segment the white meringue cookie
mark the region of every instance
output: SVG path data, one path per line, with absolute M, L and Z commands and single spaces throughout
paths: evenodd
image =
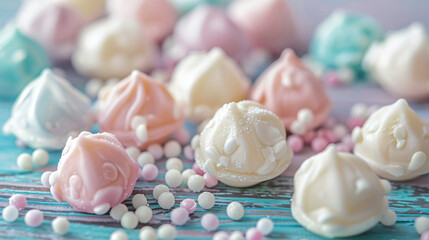
M 388 181 L 379 179 L 367 164 L 361 158 L 349 153 L 339 153 L 332 144 L 326 150 L 306 160 L 295 174 L 294 181 L 294 194 L 292 200 L 291 208 L 293 216 L 299 223 L 309 230 L 322 236 L 331 238 L 336 237 L 346 237 L 356 235 L 365 232 L 377 224 L 384 216 L 388 208 L 388 200 L 384 195 L 389 193 L 390 189 L 390 184 Z
M 27 85 L 14 104 L 11 117 L 3 127 L 4 134 L 13 134 L 29 146 L 33 148 L 60 149 L 64 147 L 69 136 L 77 134 L 82 131 L 86 130 L 90 130 L 93 124 L 93 118 L 90 112 L 90 99 L 77 90 L 66 80 L 56 75 L 48 69 L 45 69 L 39 77 Z
M 405 99 L 400 99 L 393 104 L 382 107 L 371 115 L 365 123 L 362 128 L 355 128 L 353 135 L 355 146 L 354 153 L 364 159 L 379 176 L 392 180 L 399 181 L 412 179 L 429 172 L 429 162 L 427 158 L 429 155 L 429 124 L 423 121 L 408 105 Z
M 208 123 L 200 135 L 200 141 L 196 148 L 195 159 L 199 167 L 215 177 L 220 181 L 227 185 L 237 187 L 245 187 L 254 185 L 266 180 L 271 179 L 281 174 L 290 165 L 293 153 L 286 143 L 286 134 L 283 124 L 277 116 L 271 112 L 263 108 L 260 104 L 250 101 L 242 101 L 237 103 L 233 102 L 225 105 L 217 111 L 213 118 Z
M 384 41 L 380 43 L 376 43 L 372 44 L 365 57 L 363 63 L 365 68 L 370 71 L 373 76 L 383 88 L 397 96 L 413 100 L 417 100 L 429 98 L 429 37 L 422 24 L 415 23 L 404 29 L 390 33 Z
M 59 2 L 62 4 L 69 6 L 73 8 L 86 18 L 87 21 L 92 21 L 100 17 L 104 14 L 105 10 L 105 0 L 52 0 L 55 1 Z
M 192 121 L 199 122 L 211 117 L 224 103 L 235 102 L 245 99 L 248 90 L 250 85 L 250 81 L 243 74 L 235 62 L 231 59 L 219 48 L 215 48 L 207 53 L 193 53 L 179 63 L 173 73 L 172 80 L 170 84 L 170 90 L 177 102 L 183 105 L 186 114 Z

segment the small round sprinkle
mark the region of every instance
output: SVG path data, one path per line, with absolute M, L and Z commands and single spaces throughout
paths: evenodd
M 367 106 L 365 104 L 361 103 L 356 103 L 351 107 L 350 114 L 351 116 L 356 117 L 366 118 L 367 114 Z
M 307 125 L 311 122 L 313 121 L 314 117 L 313 113 L 310 109 L 306 108 L 303 108 L 298 112 L 297 117 L 298 121 L 299 121 Z
M 192 167 L 192 168 L 195 172 L 197 174 L 202 176 L 204 175 L 204 171 L 199 167 L 197 163 L 194 163 Z
M 192 190 L 194 192 L 199 192 L 203 189 L 205 184 L 204 179 L 202 176 L 198 175 L 194 175 L 190 176 L 187 183 L 190 190 Z
M 40 210 L 36 209 L 32 209 L 25 214 L 25 216 L 24 220 L 27 225 L 31 227 L 36 227 L 41 225 L 44 218 L 44 216 L 42 212 Z
M 157 160 L 162 158 L 163 154 L 164 154 L 162 146 L 159 144 L 153 144 L 148 146 L 147 151 L 151 153 L 156 160 L 157 158 Z
M 206 209 L 210 209 L 214 206 L 215 202 L 215 197 L 212 193 L 208 192 L 202 192 L 198 197 L 198 203 L 202 208 Z
M 193 213 L 196 209 L 197 206 L 195 200 L 188 198 L 181 201 L 183 202 L 180 203 L 180 207 L 185 208 L 188 212 L 189 214 Z
M 190 145 L 188 145 L 184 147 L 183 152 L 186 159 L 190 160 L 194 160 L 194 151 Z
M 125 231 L 123 230 L 117 230 L 113 232 L 110 236 L 110 240 L 128 240 L 128 237 Z
M 333 129 L 334 130 L 332 130 L 334 134 L 337 139 L 342 139 L 346 134 L 347 136 L 348 131 L 347 127 L 341 124 L 336 124 Z
M 182 171 L 183 169 L 183 164 L 182 160 L 178 159 L 180 158 L 172 157 L 174 158 L 169 158 L 166 162 L 166 169 L 168 170 L 175 169 L 179 171 Z
M 188 131 L 186 129 L 182 128 L 181 128 L 174 134 L 174 138 L 181 144 L 184 145 L 189 143 L 190 139 L 190 135 Z
M 155 163 L 155 159 L 151 153 L 147 151 L 145 151 L 140 154 L 137 159 L 138 164 L 142 167 L 147 164 L 153 164 Z
M 144 180 L 151 181 L 155 179 L 158 175 L 159 171 L 157 166 L 153 164 L 149 163 L 144 165 L 141 172 L 141 176 L 142 176 Z
M 32 158 L 35 164 L 39 165 L 40 166 L 44 166 L 48 163 L 49 159 L 49 155 L 48 152 L 43 149 L 36 149 L 32 154 Z
M 145 124 L 147 123 L 146 118 L 143 116 L 142 116 L 136 115 L 138 116 L 134 116 L 131 121 L 131 125 L 132 129 L 136 130 L 140 125 Z
M 10 205 L 15 207 L 19 210 L 22 210 L 26 208 L 27 204 L 27 200 L 25 196 L 21 194 L 13 194 L 9 199 L 9 203 Z
M 165 157 L 169 158 L 172 157 L 178 157 L 181 153 L 182 150 L 181 147 L 180 143 L 174 140 L 169 140 L 164 146 L 164 153 Z
M 227 207 L 227 213 L 228 217 L 234 220 L 240 220 L 244 215 L 244 209 L 241 203 L 234 201 L 230 203 L 229 203 Z
M 90 79 L 85 85 L 85 92 L 91 97 L 96 97 L 98 94 L 103 85 L 103 81 L 99 79 Z
M 138 223 L 138 219 L 135 213 L 134 213 L 130 211 L 124 214 L 121 219 L 121 225 L 123 228 L 130 229 L 134 229 L 137 227 Z
M 132 199 L 132 204 L 135 209 L 137 209 L 141 206 L 145 206 L 149 203 L 147 203 L 147 199 L 144 194 L 136 194 Z
M 119 221 L 120 221 L 122 217 L 128 210 L 127 206 L 123 204 L 119 204 L 110 209 L 110 215 L 114 220 Z
M 262 240 L 264 236 L 258 229 L 254 228 L 251 228 L 246 231 L 246 240 Z
M 66 217 L 56 217 L 52 222 L 52 227 L 54 232 L 58 234 L 64 235 L 68 232 L 70 223 Z
M 148 223 L 152 219 L 153 215 L 152 209 L 150 207 L 146 206 L 142 206 L 138 208 L 135 213 L 137 217 L 139 222 L 142 223 Z
M 49 182 L 50 186 L 56 185 L 54 184 L 56 183 L 58 179 L 58 175 L 57 171 L 55 171 L 51 173 L 49 177 Z
M 171 240 L 176 238 L 177 236 L 177 232 L 176 227 L 170 224 L 163 224 L 158 228 L 158 232 L 157 233 L 159 238 L 163 240 Z
M 185 169 L 182 173 L 182 180 L 185 185 L 187 185 L 188 180 L 190 176 L 195 175 L 196 175 L 195 171 L 192 169 Z
M 256 228 L 264 235 L 268 235 L 273 231 L 274 225 L 273 221 L 267 218 L 262 218 L 258 220 Z
M 19 215 L 19 211 L 16 207 L 12 206 L 6 206 L 2 211 L 2 216 L 5 221 L 9 222 L 13 222 L 17 219 Z
M 298 153 L 302 151 L 304 146 L 304 141 L 301 136 L 296 135 L 292 135 L 287 138 L 287 142 L 290 147 L 294 153 Z
M 33 169 L 33 162 L 31 156 L 27 153 L 23 153 L 19 155 L 17 159 L 17 164 L 19 168 L 25 171 L 32 171 Z
M 169 192 L 165 192 L 161 194 L 158 199 L 158 204 L 159 204 L 161 208 L 165 209 L 169 209 L 173 206 L 175 202 L 175 198 L 173 194 Z
M 362 127 L 365 121 L 365 119 L 360 117 L 353 116 L 349 118 L 347 122 L 347 126 L 349 127 L 349 130 L 352 130 L 356 127 Z
M 427 231 L 429 231 L 429 218 L 424 216 L 420 216 L 415 219 L 415 223 L 414 225 L 416 230 L 418 234 L 421 234 Z
M 217 216 L 212 213 L 207 213 L 203 215 L 201 219 L 201 224 L 203 228 L 209 232 L 213 231 L 217 229 L 219 225 L 219 220 Z
M 395 212 L 393 210 L 389 209 L 388 209 L 383 217 L 380 222 L 385 226 L 393 226 L 396 222 L 397 216 Z
M 315 131 L 309 131 L 305 133 L 302 137 L 302 140 L 303 138 L 305 144 L 310 144 L 312 141 L 316 136 L 317 135 Z
M 191 143 L 191 147 L 194 149 L 198 148 L 200 144 L 200 136 L 198 135 L 196 135 L 192 138 Z
M 215 178 L 215 177 L 208 173 L 204 173 L 203 178 L 204 178 L 205 186 L 209 188 L 215 187 L 218 183 L 218 179 Z
M 50 187 L 51 185 L 49 183 L 49 178 L 52 172 L 50 171 L 46 171 L 42 174 L 41 179 L 41 181 L 42 185 L 46 187 Z
M 140 230 L 139 237 L 140 240 L 156 240 L 157 238 L 156 232 L 153 228 L 149 226 L 145 226 Z
M 427 231 L 425 231 L 421 236 L 420 240 L 429 240 L 429 230 Z
M 306 124 L 300 121 L 293 121 L 290 126 L 290 130 L 293 134 L 302 135 L 307 131 Z
M 180 225 L 180 226 L 185 224 L 189 219 L 189 213 L 187 209 L 180 207 L 175 209 L 171 212 L 171 219 L 172 223 L 176 225 Z
M 220 232 L 216 232 L 213 236 L 212 240 L 229 240 L 229 234 L 225 231 L 218 231 Z
M 312 150 L 317 153 L 321 152 L 328 146 L 329 142 L 324 138 L 320 137 L 316 137 L 311 143 Z
M 165 180 L 168 186 L 174 188 L 180 186 L 180 185 L 182 182 L 182 176 L 181 172 L 175 169 L 171 169 L 170 171 L 169 169 L 165 175 Z
M 244 237 L 242 232 L 238 231 L 235 231 L 231 233 L 229 240 L 244 240 Z
M 131 158 L 136 159 L 137 159 L 140 154 L 140 150 L 138 148 L 134 146 L 129 146 L 131 147 L 126 148 L 126 151 Z
M 146 124 L 142 124 L 138 125 L 138 126 L 136 130 L 136 135 L 139 141 L 144 142 L 146 142 L 148 139 L 148 132 Z
M 158 199 L 161 194 L 165 192 L 169 192 L 170 191 L 168 187 L 166 185 L 160 184 L 156 186 L 155 186 L 153 190 L 153 195 L 155 199 Z

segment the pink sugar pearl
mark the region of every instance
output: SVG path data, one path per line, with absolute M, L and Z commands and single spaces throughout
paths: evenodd
M 186 199 L 185 199 L 180 203 L 180 207 L 186 209 L 190 215 L 192 213 L 196 210 L 197 207 L 197 205 L 195 201 L 195 200 L 188 198 Z
M 171 213 L 171 219 L 172 223 L 176 225 L 180 225 L 180 226 L 185 224 L 189 219 L 189 213 L 187 209 L 182 207 L 181 207 L 174 209 Z
M 27 200 L 25 196 L 21 194 L 13 194 L 9 199 L 9 205 L 16 207 L 18 210 L 22 210 L 26 208 L 27 204 Z
M 246 240 L 262 240 L 264 236 L 260 231 L 253 227 L 253 228 L 248 229 L 246 232 Z
M 190 145 L 186 145 L 183 150 L 184 155 L 186 159 L 191 160 L 195 159 L 194 158 L 194 151 Z
M 42 175 L 41 177 L 41 181 L 42 185 L 46 187 L 50 187 L 49 180 L 49 178 L 52 172 L 50 171 L 45 171 Z
M 353 130 L 356 127 L 362 127 L 365 121 L 366 120 L 360 117 L 354 116 L 353 116 L 348 119 L 347 124 L 349 128 L 349 130 Z
M 203 178 L 204 178 L 205 186 L 209 188 L 211 188 L 217 185 L 218 183 L 218 179 L 217 179 L 213 176 L 208 173 L 204 173 Z
M 354 144 L 352 138 L 350 134 L 348 134 L 342 138 L 341 143 L 343 143 L 349 147 L 351 149 L 355 148 L 354 147 Z
M 331 128 L 334 127 L 337 122 L 337 120 L 333 117 L 331 116 L 330 118 L 329 116 L 323 124 L 323 127 L 327 128 Z
M 220 232 L 216 232 L 213 236 L 212 240 L 229 240 L 229 234 L 225 231 L 218 231 Z
M 420 240 L 429 240 L 429 231 L 425 231 L 421 236 Z
M 197 174 L 202 176 L 204 175 L 204 171 L 200 169 L 200 167 L 196 164 L 198 163 L 194 163 L 192 167 L 192 168 L 195 172 Z
M 342 124 L 336 124 L 333 128 L 332 130 L 335 135 L 337 139 L 341 139 L 346 135 L 348 134 L 348 130 L 347 127 Z
M 342 83 L 340 78 L 339 77 L 335 72 L 331 71 L 327 73 L 326 73 L 324 77 L 325 82 L 328 86 L 335 87 L 341 86 Z
M 319 130 L 317 133 L 318 136 L 321 137 L 325 138 L 329 143 L 334 143 L 338 140 L 337 139 L 333 131 L 326 129 L 321 129 L 323 130 Z
M 292 135 L 287 138 L 287 142 L 290 147 L 294 153 L 297 153 L 301 152 L 304 146 L 304 141 L 300 136 L 296 135 Z
M 305 133 L 302 138 L 303 138 L 305 144 L 310 144 L 312 141 L 316 136 L 316 132 L 312 131 L 308 131 L 310 132 Z
M 141 172 L 141 176 L 142 176 L 144 180 L 151 181 L 155 179 L 158 175 L 158 171 L 159 173 L 157 166 L 153 164 L 145 164 Z
M 189 132 L 186 129 L 182 128 L 181 128 L 174 134 L 174 138 L 182 145 L 184 145 L 188 144 L 190 140 L 190 136 Z
M 313 151 L 317 153 L 321 152 L 328 146 L 329 142 L 324 138 L 320 137 L 316 137 L 311 143 L 311 147 Z
M 41 225 L 44 218 L 44 216 L 42 212 L 40 210 L 36 209 L 32 209 L 25 214 L 25 216 L 24 220 L 27 225 L 31 227 L 36 227 Z
M 208 231 L 208 232 L 213 231 L 217 229 L 219 225 L 219 220 L 216 215 L 215 215 L 212 213 L 205 213 L 201 219 L 201 224 L 204 229 Z
M 336 147 L 339 152 L 350 152 L 352 149 L 346 144 L 342 143 L 338 143 L 337 145 L 336 143 Z

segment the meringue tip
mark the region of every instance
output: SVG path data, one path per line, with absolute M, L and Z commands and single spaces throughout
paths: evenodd
M 401 107 L 409 107 L 408 102 L 403 98 L 401 98 L 397 100 L 394 104 L 395 105 Z
M 137 77 L 143 74 L 138 70 L 133 70 L 130 75 L 132 76 L 130 77 L 134 77 L 132 78 Z

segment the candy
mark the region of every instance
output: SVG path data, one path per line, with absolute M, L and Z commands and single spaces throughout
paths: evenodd
M 209 232 L 214 231 L 218 228 L 219 224 L 219 220 L 217 216 L 212 213 L 206 213 L 202 216 L 201 221 L 201 226 L 206 230 Z
M 194 160 L 194 152 L 193 148 L 189 145 L 188 145 L 184 147 L 183 152 L 186 159 L 190 160 Z
M 33 162 L 39 166 L 44 166 L 48 163 L 49 159 L 49 155 L 47 151 L 43 149 L 36 149 L 32 154 L 32 158 Z
M 159 144 L 152 144 L 148 146 L 147 151 L 153 155 L 153 156 L 156 160 L 161 159 L 164 153 L 163 154 L 163 149 L 161 145 Z
M 160 195 L 158 199 L 158 204 L 159 204 L 161 208 L 166 209 L 171 209 L 173 206 L 175 202 L 175 198 L 173 194 L 170 192 L 165 192 L 161 194 Z
M 312 150 L 317 153 L 321 152 L 328 146 L 329 142 L 324 138 L 320 137 L 316 137 L 311 143 Z
M 429 218 L 425 216 L 420 216 L 415 219 L 414 226 L 418 234 L 422 234 L 427 231 L 429 231 Z
M 148 226 L 145 226 L 140 230 L 139 237 L 140 240 L 157 240 L 157 236 L 155 231 L 152 227 Z
M 120 221 L 122 217 L 128 210 L 127 206 L 123 204 L 119 204 L 111 208 L 110 213 L 110 215 L 114 220 L 119 221 Z
M 16 207 L 19 210 L 24 210 L 26 208 L 27 204 L 27 200 L 25 196 L 21 194 L 13 194 L 9 199 L 9 205 Z
M 49 179 L 52 172 L 51 171 L 47 171 L 43 173 L 41 177 L 41 181 L 42 185 L 46 187 L 50 187 L 51 185 L 49 183 Z
M 235 232 L 232 232 L 229 238 L 229 240 L 244 240 L 244 237 L 242 232 L 238 231 L 233 231 Z
M 147 206 L 140 206 L 136 211 L 135 213 L 137 217 L 139 222 L 142 223 L 148 223 L 152 219 L 153 213 L 151 208 Z
M 160 184 L 158 185 L 156 185 L 153 190 L 153 197 L 156 199 L 158 199 L 161 194 L 167 192 L 169 192 L 170 191 L 168 187 L 166 185 Z
M 178 159 L 180 158 L 173 157 L 171 158 L 169 158 L 166 162 L 166 169 L 168 170 L 175 169 L 179 171 L 182 171 L 183 169 L 183 164 L 182 160 Z
M 384 226 L 393 226 L 396 222 L 397 216 L 395 212 L 393 210 L 389 209 L 388 209 L 383 217 L 380 221 Z
M 187 185 L 188 180 L 190 176 L 195 175 L 196 175 L 195 171 L 192 169 L 187 169 L 183 171 L 182 174 L 182 179 L 184 184 Z
M 193 175 L 189 177 L 187 184 L 190 190 L 192 190 L 194 192 L 199 192 L 203 189 L 205 184 L 204 179 L 202 176 L 198 175 Z
M 26 153 L 23 153 L 19 155 L 17 159 L 17 164 L 20 169 L 24 171 L 32 171 L 33 169 L 33 162 L 31 157 L 32 156 Z
M 176 141 L 175 140 L 171 140 L 167 142 L 166 142 L 164 146 L 164 155 L 168 158 L 174 157 L 178 157 L 181 153 L 182 149 L 180 144 Z
M 36 209 L 32 209 L 25 214 L 25 216 L 24 220 L 27 225 L 31 227 L 37 227 L 41 225 L 44 218 L 44 216 L 42 212 L 40 210 Z
M 184 225 L 189 219 L 189 213 L 187 209 L 180 207 L 175 209 L 171 212 L 171 220 L 173 224 L 178 225 Z
M 216 232 L 213 236 L 212 240 L 229 240 L 229 236 L 227 232 L 223 231 L 218 231 L 220 232 Z
M 144 165 L 149 164 L 153 164 L 155 163 L 155 159 L 153 155 L 150 152 L 146 151 L 148 152 L 143 152 L 137 157 L 137 161 L 139 164 L 139 165 L 143 167 Z
M 2 211 L 2 216 L 5 221 L 9 222 L 13 222 L 18 218 L 19 214 L 19 210 L 14 206 L 6 206 Z
M 301 137 L 297 135 L 292 135 L 287 138 L 287 142 L 291 149 L 294 153 L 298 153 L 301 152 L 304 146 L 304 142 L 302 138 L 303 137 Z
M 172 240 L 176 238 L 177 236 L 177 232 L 176 228 L 172 225 L 168 224 L 162 224 L 158 229 L 158 230 L 157 234 L 159 239 L 164 240 Z
M 165 175 L 165 180 L 168 186 L 174 188 L 180 186 L 182 182 L 182 176 L 181 172 L 175 169 L 171 169 L 170 171 L 169 169 Z
M 132 200 L 132 204 L 135 209 L 137 209 L 141 206 L 146 206 L 148 205 L 147 200 L 147 199 L 144 194 L 137 194 L 133 196 Z
M 264 236 L 258 229 L 254 228 L 251 228 L 246 231 L 246 240 L 261 240 L 265 237 Z
M 273 221 L 268 218 L 262 218 L 258 220 L 256 228 L 264 235 L 268 235 L 272 232 L 274 228 L 274 224 Z
M 129 146 L 131 147 L 127 147 L 126 150 L 127 153 L 131 158 L 136 159 L 137 159 L 140 154 L 140 150 L 137 147 L 133 146 Z
M 91 1 L 83 0 L 53 0 L 59 2 L 62 4 L 69 6 L 74 9 L 78 12 L 83 16 L 85 17 L 86 21 L 92 21 L 100 17 L 104 14 L 105 2 L 105 0 L 89 0 Z
M 192 167 L 192 170 L 194 170 L 196 174 L 201 175 L 199 176 L 203 176 L 205 172 L 199 167 L 197 163 L 194 163 Z
M 214 206 L 215 202 L 215 197 L 212 193 L 208 192 L 202 192 L 198 197 L 198 204 L 204 209 L 210 209 Z
M 241 203 L 234 201 L 228 204 L 226 212 L 229 218 L 230 218 L 233 220 L 240 220 L 244 215 L 244 209 Z
M 125 231 L 123 230 L 117 230 L 113 232 L 110 236 L 110 240 L 128 240 L 128 237 Z
M 159 171 L 156 165 L 149 163 L 150 164 L 145 164 L 142 169 L 141 174 L 144 180 L 151 181 L 155 180 L 158 175 Z
M 215 187 L 218 183 L 218 180 L 213 176 L 208 173 L 204 173 L 203 177 L 204 179 L 205 186 L 209 188 Z
M 193 213 L 196 209 L 197 206 L 195 200 L 187 198 L 187 199 L 182 200 L 181 204 L 180 202 L 180 207 L 185 208 L 188 212 L 189 214 Z
M 186 129 L 182 128 L 175 133 L 174 138 L 182 145 L 188 144 L 190 140 L 190 134 Z
M 123 228 L 130 229 L 134 229 L 137 227 L 138 223 L 138 218 L 134 212 L 129 212 L 131 211 L 127 212 L 121 217 L 121 225 Z
M 65 217 L 56 217 L 52 222 L 51 224 L 54 232 L 61 235 L 65 235 L 68 232 L 70 224 L 67 218 Z

